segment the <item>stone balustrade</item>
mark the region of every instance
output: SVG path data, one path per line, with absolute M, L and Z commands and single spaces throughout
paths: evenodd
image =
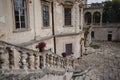
M 48 68 L 52 68 L 57 70 L 60 69 L 68 70 L 71 69 L 71 70 L 74 69 L 74 60 L 70 58 L 64 58 L 54 53 L 49 50 L 47 50 L 41 53 L 42 52 L 35 51 L 21 47 L 11 44 L 1 41 L 0 42 L 0 70 L 41 70 L 46 68 L 46 67 Z
M 102 23 L 102 26 L 105 27 L 120 27 L 120 23 Z
M 85 10 L 86 9 L 90 9 L 91 7 L 91 9 L 96 8 L 103 8 L 104 4 L 102 3 L 96 3 L 92 4 L 88 4 L 84 5 Z

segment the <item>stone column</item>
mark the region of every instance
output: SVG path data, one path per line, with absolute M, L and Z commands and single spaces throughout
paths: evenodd
M 101 14 L 100 21 L 100 25 L 102 28 L 102 11 Z
M 86 24 L 84 17 L 83 7 L 82 9 L 81 7 L 81 14 L 80 19 L 81 17 L 80 22 L 81 26 L 81 30 L 83 30 L 84 24 Z
M 93 13 L 91 13 L 91 26 L 93 26 L 94 22 L 93 17 Z

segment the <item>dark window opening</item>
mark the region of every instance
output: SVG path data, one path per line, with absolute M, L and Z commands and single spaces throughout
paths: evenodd
M 66 51 L 67 55 L 70 55 L 72 52 L 72 43 L 70 44 L 66 44 Z
M 108 41 L 112 41 L 112 34 L 108 34 Z
M 65 25 L 71 25 L 71 8 L 65 8 L 64 11 L 65 23 Z
M 48 5 L 44 5 L 42 6 L 43 14 L 43 25 L 44 27 L 48 27 L 49 25 L 49 6 Z
M 90 12 L 86 12 L 88 13 L 85 13 L 85 23 L 88 25 L 92 24 L 91 23 L 91 17 L 92 17 Z
M 94 34 L 95 34 L 93 30 L 91 33 L 91 37 L 94 38 Z
M 27 26 L 27 9 L 26 0 L 14 0 L 14 5 L 15 19 L 16 29 L 26 28 Z

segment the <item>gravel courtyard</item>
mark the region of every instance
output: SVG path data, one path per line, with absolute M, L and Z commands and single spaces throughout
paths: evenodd
M 99 45 L 100 47 L 101 48 L 97 49 L 88 48 L 86 52 L 87 52 L 87 55 L 84 55 L 82 59 L 81 61 L 80 59 L 80 69 L 84 70 L 91 69 L 81 78 L 83 79 L 78 78 L 78 80 L 120 80 L 120 42 L 96 42 L 95 44 Z

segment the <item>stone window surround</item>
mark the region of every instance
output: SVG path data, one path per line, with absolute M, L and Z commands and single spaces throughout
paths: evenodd
M 41 1 L 41 8 L 42 16 L 41 14 L 42 18 L 42 29 L 46 29 L 50 28 L 50 21 L 51 23 L 50 18 L 50 12 L 51 6 L 50 8 L 50 3 L 45 1 Z M 49 8 L 49 26 L 43 26 L 43 12 L 42 7 L 43 5 L 47 5 Z
M 15 33 L 19 32 L 30 31 L 31 30 L 30 27 L 29 22 L 30 24 L 29 19 L 29 2 L 30 1 L 26 0 L 26 4 L 27 12 L 26 10 L 27 19 L 26 17 L 27 21 L 26 24 L 28 25 L 24 27 L 26 28 L 22 28 L 18 29 L 20 28 L 16 29 L 16 27 L 15 14 L 14 10 L 15 12 L 14 5 L 14 0 L 11 1 L 12 3 L 11 2 L 12 6 L 12 15 L 14 20 L 13 21 L 14 26 L 13 24 L 14 28 L 13 26 L 13 32 Z

